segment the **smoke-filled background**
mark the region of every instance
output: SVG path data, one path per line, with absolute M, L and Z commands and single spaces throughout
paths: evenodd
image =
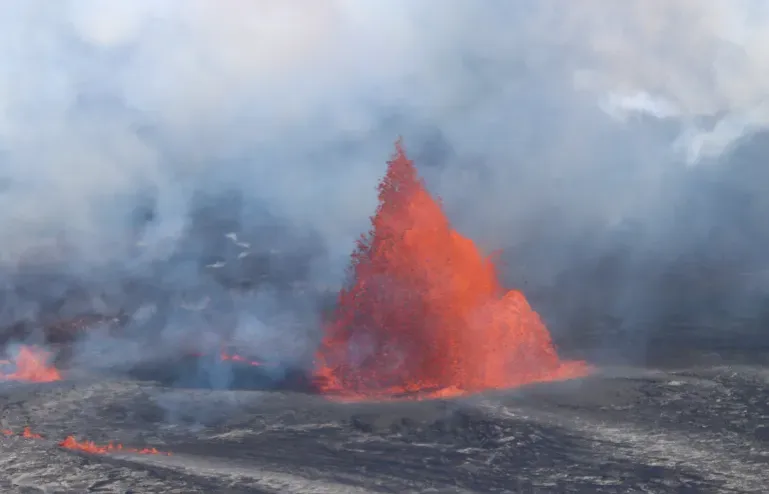
M 517 1 L 428 0 L 196 0 L 70 1 L 0 0 L 0 270 L 3 287 L 0 326 L 32 325 L 88 313 L 123 317 L 129 330 L 110 336 L 96 330 L 80 347 L 81 359 L 131 362 L 148 351 L 146 340 L 154 350 L 202 349 L 223 339 L 283 362 L 308 362 L 318 340 L 321 314 L 343 282 L 349 254 L 377 204 L 375 188 L 398 135 L 457 227 L 489 252 L 500 250 L 505 283 L 524 290 L 564 348 L 592 349 L 590 358 L 648 359 L 655 350 L 682 350 L 711 341 L 739 343 L 746 332 L 758 337 L 769 285 L 769 201 L 766 197 L 769 112 L 769 6 L 757 0 Z

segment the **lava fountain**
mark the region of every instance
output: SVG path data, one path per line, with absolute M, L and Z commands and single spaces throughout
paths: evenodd
M 0 381 L 52 382 L 61 380 L 62 378 L 58 370 L 47 363 L 50 356 L 48 352 L 33 346 L 21 346 L 18 351 L 13 360 L 0 360 Z
M 349 286 L 340 292 L 337 307 L 329 321 L 317 357 L 316 377 L 321 391 L 345 399 L 368 399 L 444 397 L 519 386 L 529 383 L 581 377 L 589 372 L 589 365 L 580 361 L 563 362 L 559 359 L 546 327 L 519 290 L 505 291 L 499 282 L 493 261 L 483 256 L 472 240 L 461 235 L 452 228 L 439 203 L 432 198 L 399 142 L 384 178 L 379 185 L 379 206 L 371 221 L 372 229 L 359 240 L 351 260 Z

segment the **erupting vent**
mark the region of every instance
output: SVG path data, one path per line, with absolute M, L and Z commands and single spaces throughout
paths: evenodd
M 351 285 L 340 293 L 338 306 L 327 327 L 325 338 L 318 353 L 317 377 L 322 391 L 347 399 L 390 398 L 403 395 L 419 397 L 450 396 L 522 385 L 533 382 L 571 378 L 584 375 L 590 370 L 584 362 L 561 362 L 554 348 L 548 330 L 520 291 L 505 291 L 499 283 L 493 261 L 483 257 L 472 241 L 453 230 L 439 203 L 432 198 L 399 142 L 385 177 L 379 186 L 379 206 L 372 220 L 372 230 L 362 237 L 351 259 Z
M 58 370 L 48 364 L 50 354 L 38 348 L 30 346 L 21 346 L 18 352 L 12 360 L 0 360 L 0 381 L 18 381 L 41 382 L 49 382 L 61 380 L 61 376 Z

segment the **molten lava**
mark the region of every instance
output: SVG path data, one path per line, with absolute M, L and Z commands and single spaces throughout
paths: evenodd
M 141 449 L 125 447 L 121 444 L 108 443 L 107 445 L 98 445 L 90 441 L 78 441 L 72 436 L 68 436 L 58 445 L 62 448 L 84 452 L 92 454 L 105 454 L 115 452 L 154 455 L 162 455 L 171 456 L 171 453 L 160 452 L 155 448 L 143 448 Z
M 74 436 L 68 436 L 58 444 L 61 448 L 79 451 L 94 454 L 104 454 L 116 452 L 150 455 L 160 455 L 171 456 L 170 452 L 162 452 L 154 448 L 133 448 L 125 447 L 121 444 L 116 444 L 111 442 L 106 445 L 99 445 L 90 441 L 77 441 Z M 25 427 L 19 437 L 27 439 L 43 439 L 42 435 L 32 432 L 31 427 Z M 10 430 L 2 429 L 0 434 L 8 437 L 15 436 L 14 432 Z
M 40 434 L 34 433 L 31 431 L 30 427 L 25 427 L 22 433 L 22 437 L 30 439 L 42 439 L 42 437 Z
M 0 361 L 0 380 L 13 381 L 46 382 L 58 381 L 62 379 L 59 371 L 47 363 L 50 354 L 38 348 L 30 346 L 21 346 L 16 356 L 12 361 L 4 360 Z M 6 368 L 10 368 L 8 372 L 3 371 Z
M 264 365 L 261 361 L 253 360 L 238 354 L 229 353 L 225 350 L 221 350 L 218 355 L 220 360 L 224 362 L 237 362 L 245 365 L 249 365 L 255 367 L 259 367 Z M 187 354 L 192 357 L 196 357 L 200 358 L 205 356 L 205 354 L 201 352 L 192 352 Z
M 225 361 L 240 362 L 255 367 L 262 366 L 262 363 L 258 361 L 247 359 L 247 358 L 237 354 L 229 354 L 222 351 L 220 354 L 220 360 Z
M 340 292 L 337 308 L 326 329 L 326 335 L 317 356 L 317 376 L 321 390 L 348 399 L 385 398 L 408 395 L 419 397 L 449 396 L 517 386 L 533 382 L 573 378 L 587 374 L 590 368 L 583 362 L 562 362 L 555 351 L 548 330 L 520 291 L 505 291 L 499 282 L 493 262 L 483 257 L 472 241 L 453 230 L 439 203 L 432 198 L 399 142 L 385 177 L 379 186 L 379 206 L 372 220 L 372 230 L 360 239 L 352 257 L 350 286 Z

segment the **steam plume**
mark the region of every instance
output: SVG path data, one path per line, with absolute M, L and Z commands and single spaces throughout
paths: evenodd
M 292 338 L 269 329 L 277 319 L 301 326 L 316 317 L 313 303 L 286 296 L 277 280 L 299 280 L 333 289 L 340 285 L 347 256 L 376 204 L 374 189 L 395 136 L 402 135 L 433 190 L 442 197 L 455 224 L 487 249 L 507 249 L 511 282 L 545 292 L 567 283 L 563 277 L 623 248 L 619 299 L 600 302 L 625 319 L 660 310 L 651 288 L 660 278 L 639 282 L 635 274 L 695 252 L 711 258 L 716 248 L 701 241 L 717 226 L 744 212 L 724 188 L 752 194 L 751 179 L 708 188 L 734 173 L 732 149 L 769 125 L 767 7 L 759 1 L 589 0 L 567 4 L 559 1 L 353 0 L 136 0 L 132 2 L 11 0 L 0 3 L 0 274 L 6 287 L 2 315 L 6 323 L 36 318 L 50 306 L 75 313 L 121 301 L 144 289 L 127 287 L 125 280 L 138 278 L 168 295 L 168 308 L 211 299 L 222 315 L 249 308 L 226 324 L 286 354 L 311 353 L 311 342 L 296 349 Z M 243 259 L 268 259 L 271 250 L 304 262 L 269 263 L 274 275 L 254 300 L 232 302 L 218 287 L 222 279 L 238 285 Z M 191 326 L 189 311 L 155 307 L 154 330 Z M 766 227 L 753 222 L 737 232 L 739 247 L 727 247 L 737 257 L 756 240 L 768 237 Z M 245 254 L 225 237 L 234 230 L 258 252 Z M 674 219 L 674 210 L 697 216 L 697 222 Z M 759 219 L 766 206 L 755 202 L 749 212 Z M 766 256 L 754 255 L 749 267 L 761 266 Z M 88 285 L 73 296 L 71 280 Z

